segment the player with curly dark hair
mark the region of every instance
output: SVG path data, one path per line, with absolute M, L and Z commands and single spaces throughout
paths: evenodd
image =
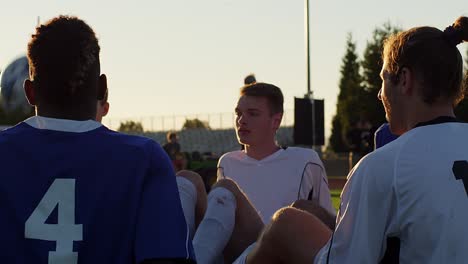
M 91 263 L 195 263 L 194 254 L 179 197 L 174 172 L 168 156 L 157 143 L 147 138 L 125 135 L 110 130 L 96 121 L 96 109 L 98 102 L 105 99 L 107 90 L 106 76 L 100 73 L 99 46 L 95 33 L 83 20 L 69 16 L 59 16 L 36 28 L 28 46 L 28 57 L 30 65 L 30 79 L 25 81 L 25 91 L 30 104 L 36 108 L 36 115 L 7 130 L 0 132 L 0 163 L 2 179 L 0 183 L 0 249 L 1 263 L 49 263 L 62 264 Z

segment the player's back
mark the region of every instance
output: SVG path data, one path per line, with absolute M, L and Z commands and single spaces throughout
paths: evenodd
M 397 210 L 398 235 L 401 241 L 400 262 L 405 263 L 466 263 L 468 256 L 466 248 L 468 244 L 468 230 L 466 226 L 468 219 L 468 141 L 466 137 L 468 133 L 468 124 L 452 122 L 418 127 L 404 134 L 402 140 L 398 140 L 395 145 L 389 145 L 389 149 L 399 145 L 395 164 L 395 186 Z
M 187 231 L 175 186 L 171 184 L 175 179 L 167 180 L 173 176 L 168 158 L 162 149 L 152 141 L 148 139 L 120 134 L 91 122 L 90 127 L 71 132 L 35 128 L 23 122 L 15 127 L 0 133 L 0 168 L 2 178 L 0 182 L 0 259 L 6 263 L 132 263 L 148 258 L 165 258 L 180 257 L 178 251 L 188 256 L 190 245 L 177 243 L 171 241 L 186 240 Z

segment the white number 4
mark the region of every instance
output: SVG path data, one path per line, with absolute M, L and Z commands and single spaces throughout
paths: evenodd
M 64 263 L 76 264 L 78 259 L 78 253 L 73 251 L 73 241 L 81 241 L 83 234 L 82 225 L 75 224 L 75 179 L 55 179 L 33 212 L 27 220 L 25 224 L 25 238 L 36 239 L 51 241 L 56 241 L 56 251 L 50 251 L 48 257 L 48 264 L 66 264 Z M 57 224 L 46 224 L 45 222 L 56 206 L 58 206 L 58 219 Z

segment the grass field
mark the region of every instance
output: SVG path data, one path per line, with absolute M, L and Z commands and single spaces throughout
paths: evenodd
M 330 190 L 332 201 L 332 203 L 335 209 L 338 211 L 340 203 L 340 195 L 342 190 L 340 189 L 334 189 Z

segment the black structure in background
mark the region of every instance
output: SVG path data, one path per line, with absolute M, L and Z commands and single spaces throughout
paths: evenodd
M 324 128 L 324 100 L 311 99 L 305 98 L 295 98 L 294 117 L 294 122 L 293 137 L 295 145 L 320 146 L 325 145 Z M 315 130 L 315 143 L 314 140 L 314 136 L 312 132 L 314 126 Z M 314 110 L 312 107 L 312 100 L 314 103 Z M 312 118 L 312 113 L 314 112 L 315 118 Z M 315 124 L 312 123 L 315 121 Z

